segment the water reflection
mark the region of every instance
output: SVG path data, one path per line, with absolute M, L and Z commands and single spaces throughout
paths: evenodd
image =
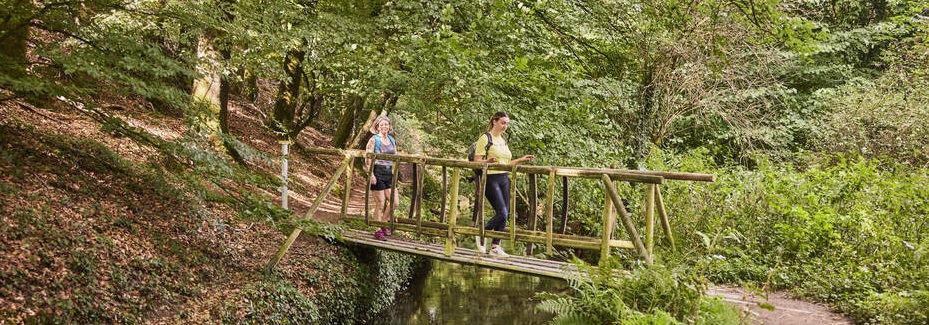
M 387 311 L 371 320 L 372 324 L 543 324 L 552 319 L 553 315 L 539 311 L 535 307 L 539 300 L 533 298 L 536 292 L 553 292 L 565 290 L 568 286 L 563 280 L 545 278 L 509 272 L 433 260 L 431 267 L 426 269 L 427 275 L 418 277 L 418 281 L 411 284 L 410 289 L 399 296 L 396 304 Z

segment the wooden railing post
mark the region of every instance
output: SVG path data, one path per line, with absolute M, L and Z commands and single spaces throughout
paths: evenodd
M 484 204 L 486 193 L 486 186 L 488 175 L 488 165 L 485 163 L 482 168 L 482 173 L 480 179 L 480 188 L 478 197 L 475 198 L 478 207 L 476 227 L 479 229 L 479 240 L 481 245 L 484 245 L 485 239 L 485 231 Z
M 538 214 L 537 207 L 538 204 L 537 199 L 537 182 L 536 184 L 537 174 L 527 174 L 528 178 L 529 186 L 528 190 L 529 202 L 528 201 L 529 209 L 529 220 L 528 220 L 530 231 L 537 231 L 537 218 Z M 535 244 L 531 243 L 527 243 L 527 255 L 533 255 L 533 249 Z
M 447 187 L 447 167 L 443 165 L 442 168 L 442 198 L 440 212 L 440 222 L 445 222 L 446 215 L 447 199 L 448 188 Z
M 605 184 L 604 185 L 604 204 L 601 245 L 600 261 L 605 261 L 608 257 L 610 253 L 610 239 L 611 241 L 615 222 L 615 216 L 613 206 Z
M 626 209 L 624 204 L 619 196 L 615 186 L 609 176 L 603 174 L 601 178 L 604 184 L 606 184 L 607 191 L 615 206 L 623 222 L 624 227 L 629 235 L 638 253 L 645 259 L 647 264 L 652 265 L 652 260 L 650 255 L 646 249 Z
M 348 166 L 346 170 L 344 175 L 345 181 L 343 189 L 344 191 L 342 201 L 342 205 L 340 213 L 340 220 L 344 220 L 346 217 L 352 189 L 352 183 L 353 165 L 355 160 L 353 156 L 349 161 Z
M 394 199 L 397 194 L 398 186 L 399 188 L 398 176 L 400 167 L 399 162 L 395 161 L 392 165 L 392 187 L 391 187 L 388 199 L 389 203 L 390 218 L 389 220 L 391 231 L 394 232 L 396 231 L 395 220 L 396 220 L 395 205 L 395 201 Z M 382 216 L 388 211 L 382 211 Z
M 416 206 L 415 203 L 417 200 L 418 190 L 417 192 L 419 179 L 418 175 L 419 171 L 418 164 L 413 163 L 411 188 L 412 192 L 410 195 L 411 199 L 408 213 L 407 218 L 414 219 Z
M 567 229 L 568 216 L 569 202 L 569 194 L 568 177 L 563 175 L 562 180 L 562 204 L 560 232 L 561 234 L 565 234 Z
M 364 183 L 365 185 L 365 200 L 364 204 L 365 216 L 365 224 L 370 226 L 370 186 L 371 186 L 370 182 L 370 178 L 373 174 L 374 167 L 374 163 L 373 159 L 368 169 L 368 173 Z M 370 157 L 365 159 L 371 159 Z
M 553 254 L 553 237 L 554 229 L 553 225 L 554 205 L 555 180 L 556 176 L 555 170 L 552 169 L 549 174 L 548 180 L 546 208 L 547 230 L 546 228 L 547 235 L 546 250 L 546 254 L 551 255 Z
M 515 244 L 516 232 L 516 217 L 517 219 L 516 210 L 516 173 L 515 168 L 509 175 L 509 180 L 510 184 L 509 195 L 510 199 L 508 205 L 509 203 L 509 214 L 508 219 L 510 230 L 510 243 L 511 251 L 515 250 L 516 246 Z
M 311 217 L 319 207 L 332 188 L 338 180 L 342 173 L 346 170 L 352 157 L 350 156 L 346 156 L 312 205 L 302 219 L 307 219 Z M 297 238 L 302 230 L 298 225 L 292 232 L 280 249 L 272 258 L 269 263 L 267 269 L 269 272 L 273 270 L 276 265 Z
M 415 211 L 417 220 L 417 233 L 422 233 L 422 205 L 424 184 L 425 164 L 423 163 L 414 165 L 417 170 L 416 189 L 415 202 L 411 202 L 411 205 L 415 205 L 416 209 Z
M 646 184 L 646 190 L 645 207 L 643 212 L 646 225 L 646 232 L 645 245 L 650 256 L 654 256 L 654 239 L 655 235 L 654 224 L 655 219 L 654 217 L 655 195 L 655 184 Z
M 447 219 L 448 228 L 446 241 L 445 242 L 445 255 L 450 256 L 454 253 L 455 247 L 455 242 L 454 244 L 455 237 L 454 228 L 456 225 L 459 211 L 458 202 L 460 175 L 460 168 L 455 168 L 452 170 L 451 199 L 450 197 L 451 208 L 450 213 Z
M 661 192 L 659 186 L 655 186 L 654 192 L 655 192 L 656 203 L 658 212 L 662 225 L 663 229 L 665 233 L 667 242 L 671 246 L 672 250 L 677 251 L 675 242 L 670 225 L 669 220 L 663 200 Z

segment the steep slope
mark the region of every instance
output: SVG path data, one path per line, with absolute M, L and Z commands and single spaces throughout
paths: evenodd
M 263 274 L 262 269 L 272 253 L 278 249 L 285 235 L 273 226 L 274 186 L 249 184 L 250 180 L 273 178 L 274 160 L 257 158 L 245 171 L 247 177 L 233 177 L 221 184 L 205 182 L 175 163 L 163 153 L 128 139 L 117 129 L 103 127 L 72 107 L 57 105 L 49 109 L 9 101 L 0 105 L 0 259 L 0 324 L 37 321 L 173 323 L 179 321 L 212 322 L 252 320 L 263 322 L 294 321 L 360 321 L 372 309 L 382 308 L 388 302 L 370 299 L 371 291 L 384 295 L 400 288 L 403 283 L 377 283 L 378 266 L 385 259 L 382 253 L 348 250 L 313 236 L 302 236 L 272 275 Z M 328 161 L 296 154 L 290 156 L 295 196 L 290 199 L 293 210 L 300 216 L 325 179 Z M 119 115 L 130 125 L 167 140 L 178 140 L 186 130 L 179 118 L 126 107 Z M 237 109 L 232 128 L 264 157 L 273 157 L 277 144 L 273 137 L 262 135 L 260 122 Z M 412 273 L 411 260 L 391 258 L 396 281 Z M 315 144 L 322 135 L 311 131 L 303 141 Z M 300 168 L 312 163 L 318 169 Z

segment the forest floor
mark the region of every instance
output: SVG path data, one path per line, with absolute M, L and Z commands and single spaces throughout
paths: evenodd
M 86 116 L 74 110 L 63 108 L 49 110 L 24 104 L 12 105 L 8 104 L 1 107 L 3 125 L 22 123 L 34 126 L 42 132 L 71 136 L 76 138 L 97 139 L 122 156 L 138 163 L 144 163 L 149 150 L 132 143 L 127 139 L 105 133 Z M 746 316 L 761 324 L 852 324 L 852 322 L 830 311 L 827 307 L 792 298 L 785 292 L 772 293 L 765 299 L 743 288 L 731 287 L 717 287 L 710 290 L 710 294 L 721 296 L 723 300 L 740 307 Z M 289 198 L 290 208 L 297 216 L 302 216 L 311 204 L 332 171 L 338 157 L 321 158 L 294 152 L 289 162 L 291 178 L 294 182 Z M 260 267 L 284 236 L 267 227 L 250 224 L 237 226 L 242 229 L 235 238 L 216 238 L 212 244 L 221 243 L 225 246 L 240 247 L 245 253 L 227 253 L 227 258 L 237 262 L 233 270 L 226 273 L 229 278 L 237 279 L 242 270 L 253 270 Z M 255 107 L 234 105 L 231 109 L 230 125 L 233 134 L 245 143 L 270 156 L 280 151 L 280 144 L 270 136 L 261 123 L 260 110 Z M 130 108 L 119 114 L 131 124 L 167 140 L 178 139 L 186 130 L 184 123 L 172 118 L 153 120 L 140 116 L 148 114 Z M 312 217 L 325 221 L 336 221 L 341 203 L 336 195 L 330 194 L 324 201 L 318 213 Z M 360 214 L 364 204 L 364 180 L 356 174 L 354 178 L 349 214 Z M 308 129 L 298 140 L 301 145 L 330 147 L 328 136 L 316 130 Z M 200 312 L 213 308 L 190 306 L 206 303 L 216 297 L 198 297 L 184 303 L 189 312 Z M 204 292 L 222 292 L 238 290 L 225 285 L 206 285 Z M 274 175 L 278 161 L 260 166 L 254 166 Z M 118 309 L 126 306 L 125 302 L 114 302 L 109 307 Z M 292 252 L 290 257 L 281 266 L 287 268 L 297 253 Z M 243 247 L 249 243 L 261 243 L 261 247 L 251 248 Z M 0 308 L 9 312 L 24 311 L 17 308 Z M 319 246 L 314 240 L 301 245 Z M 305 293 L 313 292 L 313 288 L 300 288 Z M 224 211 L 227 219 L 232 219 L 229 215 L 233 211 Z M 130 237 L 110 234 L 114 238 Z M 276 195 L 273 193 L 262 193 L 262 195 Z M 761 305 L 775 307 L 767 309 Z
M 833 312 L 828 307 L 794 298 L 788 292 L 782 291 L 771 293 L 766 297 L 760 296 L 744 288 L 723 286 L 710 289 L 707 294 L 720 297 L 725 301 L 738 307 L 746 317 L 759 324 L 782 325 L 837 325 L 854 324 L 851 320 Z

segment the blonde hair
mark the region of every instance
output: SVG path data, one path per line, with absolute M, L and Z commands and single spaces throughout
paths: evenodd
M 369 131 L 373 134 L 378 134 L 379 132 L 379 127 L 381 123 L 385 122 L 390 123 L 390 127 L 388 131 L 388 134 L 393 133 L 394 129 L 393 124 L 390 119 L 386 116 L 385 115 L 381 115 L 376 118 L 372 124 Z

